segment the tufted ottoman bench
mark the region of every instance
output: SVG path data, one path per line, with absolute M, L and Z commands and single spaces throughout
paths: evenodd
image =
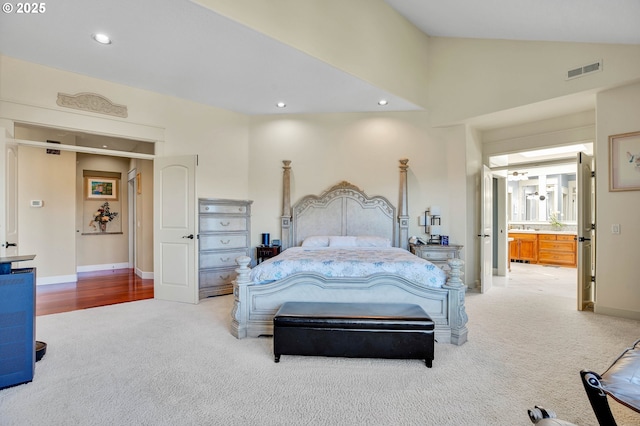
M 424 359 L 427 367 L 431 367 L 434 356 L 434 322 L 419 305 L 411 304 L 381 303 L 372 304 L 356 303 L 287 302 L 280 307 L 275 316 L 273 338 L 275 362 L 279 362 L 281 355 L 303 355 L 349 357 L 412 359 Z

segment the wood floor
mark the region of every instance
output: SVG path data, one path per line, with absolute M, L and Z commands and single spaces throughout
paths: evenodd
M 36 287 L 36 316 L 45 315 L 120 303 L 153 298 L 153 279 L 142 279 L 135 274 L 133 269 L 120 269 L 116 270 L 78 273 L 78 282 L 61 284 L 41 285 Z

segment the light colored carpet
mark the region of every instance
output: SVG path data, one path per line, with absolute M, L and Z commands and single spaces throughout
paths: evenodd
M 558 296 L 543 289 L 523 290 L 515 286 L 496 286 L 487 294 L 468 293 L 469 342 L 462 346 L 436 344 L 434 366 L 428 370 L 420 360 L 348 359 L 283 355 L 279 364 L 273 362 L 271 337 L 236 340 L 229 332 L 229 315 L 233 300 L 231 295 L 207 299 L 196 305 L 149 300 L 46 316 L 37 317 L 37 339 L 48 342 L 47 355 L 37 364 L 34 382 L 0 391 L 0 425 L 459 425 L 528 425 L 527 409 L 539 404 L 556 412 L 560 418 L 582 425 L 597 424 L 579 379 L 579 370 L 586 367 L 600 373 L 638 337 L 640 322 L 575 311 L 575 298 Z M 616 404 L 614 413 L 623 425 L 640 424 L 640 415 Z

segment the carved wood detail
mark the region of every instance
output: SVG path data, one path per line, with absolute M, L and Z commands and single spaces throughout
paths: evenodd
M 123 118 L 127 118 L 128 116 L 127 106 L 114 103 L 105 97 L 94 93 L 83 92 L 74 95 L 59 93 L 56 101 L 57 105 L 69 108 L 114 116 Z

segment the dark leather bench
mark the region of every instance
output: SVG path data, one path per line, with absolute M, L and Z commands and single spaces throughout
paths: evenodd
M 431 367 L 434 356 L 434 322 L 420 306 L 412 304 L 379 304 L 300 302 L 285 302 L 274 316 L 274 350 L 275 362 L 279 362 L 281 355 L 299 355 L 406 359 L 424 359 L 427 367 Z

